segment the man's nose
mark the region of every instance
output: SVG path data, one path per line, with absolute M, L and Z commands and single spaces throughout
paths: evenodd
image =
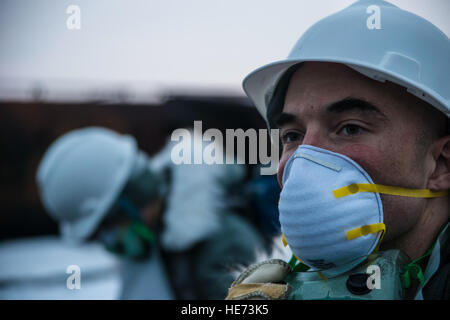
M 329 145 L 326 135 L 321 128 L 313 127 L 315 128 L 310 128 L 306 131 L 302 141 L 302 145 L 309 145 L 320 148 L 324 149 L 328 149 Z

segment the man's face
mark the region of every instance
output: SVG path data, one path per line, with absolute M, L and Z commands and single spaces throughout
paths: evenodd
M 276 120 L 283 146 L 278 173 L 278 179 L 281 185 L 284 166 L 297 147 L 302 144 L 315 146 L 345 155 L 357 162 L 370 174 L 374 183 L 409 188 L 427 188 L 427 182 L 431 171 L 425 164 L 430 152 L 426 144 L 421 141 L 426 115 L 423 104 L 403 88 L 391 83 L 383 83 L 370 79 L 343 65 L 339 64 L 313 62 L 304 64 L 292 77 L 287 91 L 283 110 Z M 382 195 L 385 223 L 387 227 L 386 241 L 394 239 L 410 229 L 416 224 L 425 204 L 425 200 Z

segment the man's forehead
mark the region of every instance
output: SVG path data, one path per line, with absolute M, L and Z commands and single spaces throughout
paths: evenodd
M 384 83 L 371 79 L 342 64 L 318 62 L 307 62 L 293 74 L 290 80 L 284 101 L 283 112 L 296 111 L 302 110 L 307 111 L 311 109 L 326 111 L 329 106 L 344 100 L 359 100 L 376 107 L 376 109 L 386 116 L 392 108 L 403 103 L 410 98 L 405 88 L 388 82 Z M 347 110 L 357 110 L 354 108 L 344 108 Z
M 420 124 L 432 123 L 438 126 L 443 121 L 447 127 L 447 117 L 426 102 L 407 92 L 406 88 L 388 81 L 382 82 L 371 79 L 342 64 L 318 62 L 307 62 L 298 68 L 289 80 L 282 109 L 273 114 L 271 122 L 279 128 L 283 123 L 288 123 L 297 120 L 304 123 L 305 112 L 328 112 L 329 116 L 331 111 L 351 111 L 365 112 L 365 116 L 377 116 L 377 120 L 393 122 L 397 125 L 405 125 L 416 126 Z M 364 111 L 376 111 L 370 113 Z
M 346 96 L 361 96 L 361 94 L 368 94 L 373 95 L 377 86 L 372 82 L 376 80 L 370 79 L 348 67 L 342 64 L 321 62 L 306 62 L 293 74 L 290 80 L 286 94 L 286 103 L 291 102 L 289 98 L 305 100 L 323 101 L 325 105 L 333 101 L 326 101 L 334 98 L 336 100 L 344 98 Z

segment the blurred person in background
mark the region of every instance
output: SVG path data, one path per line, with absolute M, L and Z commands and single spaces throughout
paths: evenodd
M 243 165 L 175 165 L 170 158 L 174 143 L 170 142 L 157 154 L 151 158 L 139 149 L 134 138 L 128 135 L 122 135 L 108 129 L 99 127 L 90 127 L 71 131 L 58 138 L 47 150 L 39 166 L 36 176 L 42 203 L 49 214 L 58 222 L 62 239 L 75 245 L 84 241 L 94 240 L 103 243 L 106 249 L 122 257 L 122 299 L 223 299 L 233 279 L 233 271 L 254 261 L 256 252 L 265 250 L 262 235 L 245 219 L 232 211 L 228 195 L 235 186 L 239 185 L 244 177 Z

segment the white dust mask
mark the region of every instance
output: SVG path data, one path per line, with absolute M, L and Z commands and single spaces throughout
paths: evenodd
M 445 196 L 447 192 L 435 193 L 425 189 L 406 189 L 374 184 L 368 173 L 354 161 L 343 155 L 319 148 L 307 145 L 301 145 L 288 160 L 285 166 L 282 180 L 283 186 L 280 196 L 279 210 L 281 227 L 282 232 L 294 255 L 304 263 L 315 270 L 320 270 L 329 277 L 348 271 L 362 262 L 377 248 L 385 231 L 385 226 L 383 222 L 383 211 L 380 193 L 391 194 L 414 197 L 430 197 Z

